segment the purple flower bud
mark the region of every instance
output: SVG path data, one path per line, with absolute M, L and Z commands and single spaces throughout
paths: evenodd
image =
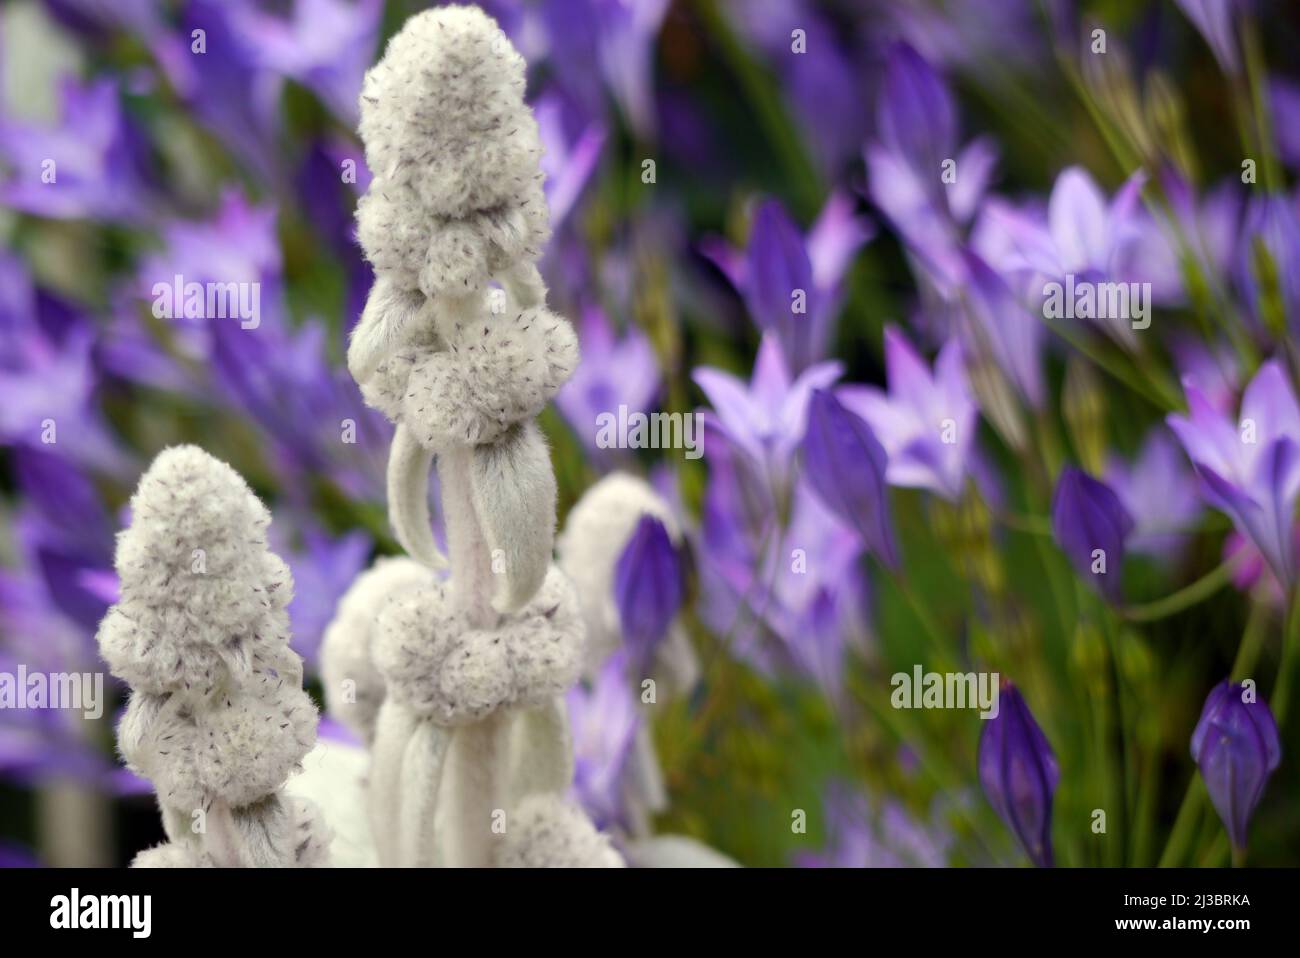
M 957 126 L 956 115 L 951 96 L 943 80 L 921 54 L 905 42 L 898 42 L 890 48 L 877 115 L 881 137 L 887 146 L 907 159 L 911 165 L 937 181 L 941 162 L 956 155 Z
M 828 390 L 815 390 L 810 401 L 808 426 L 803 443 L 803 456 L 807 479 L 819 498 L 845 524 L 856 531 L 866 546 L 891 568 L 898 568 L 899 561 L 890 514 L 885 476 L 887 457 L 883 448 L 864 420 L 844 407 Z
M 1191 752 L 1201 771 L 1213 804 L 1225 826 L 1235 848 L 1245 848 L 1249 821 L 1258 804 L 1269 777 L 1280 763 L 1281 747 L 1277 725 L 1267 704 L 1254 698 L 1254 688 L 1248 691 L 1244 685 L 1225 680 L 1209 693 L 1191 740 Z
M 998 712 L 987 721 L 981 734 L 978 753 L 978 768 L 981 784 L 990 803 L 1022 844 L 1031 860 L 1040 867 L 1052 867 L 1051 819 L 1053 796 L 1059 780 L 1059 769 L 1052 749 L 1016 687 L 1004 678 L 1000 690 Z
M 1113 489 L 1075 467 L 1067 467 L 1059 477 L 1052 508 L 1052 524 L 1056 539 L 1080 575 L 1111 602 L 1119 603 L 1121 586 L 1120 575 L 1126 539 L 1135 524 Z
M 648 668 L 654 649 L 663 638 L 684 601 L 684 584 L 679 554 L 663 524 L 656 518 L 648 514 L 642 517 L 619 558 L 615 570 L 614 593 L 619 610 L 626 643 L 631 652 L 633 668 L 641 674 Z

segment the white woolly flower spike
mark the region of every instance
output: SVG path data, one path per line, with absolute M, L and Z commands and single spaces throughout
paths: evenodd
M 267 548 L 268 512 L 236 471 L 193 446 L 165 449 L 143 476 L 131 503 L 132 525 L 119 534 L 115 563 L 121 584 L 121 598 L 105 615 L 98 632 L 99 647 L 112 672 L 132 686 L 132 695 L 118 730 L 120 750 L 131 768 L 154 783 L 172 846 L 143 855 L 140 864 L 319 865 L 329 844 L 325 829 L 311 805 L 283 803 L 277 792 L 314 742 L 317 715 L 303 688 L 301 659 L 290 649 L 287 607 L 293 592 L 288 567 Z
M 396 424 L 388 471 L 389 520 L 410 557 L 434 568 L 450 565 L 450 579 L 407 591 L 394 585 L 358 594 L 356 610 L 374 620 L 344 626 L 351 637 L 336 661 L 362 676 L 363 662 L 384 679 L 383 701 L 374 716 L 369 811 L 382 864 L 491 865 L 500 844 L 491 816 L 536 792 L 562 793 L 572 778 L 571 744 L 562 695 L 578 674 L 583 638 L 577 605 L 561 572 L 551 569 L 557 492 L 547 445 L 533 420 L 573 371 L 579 354 L 570 324 L 545 308 L 546 289 L 536 265 L 549 234 L 537 125 L 524 99 L 526 65 L 495 22 L 478 8 L 452 6 L 425 11 L 408 20 L 364 79 L 360 133 L 374 178 L 358 209 L 358 233 L 377 280 L 349 344 L 348 365 L 367 402 Z M 448 558 L 435 545 L 428 518 L 427 477 L 436 457 Z M 369 725 L 368 706 L 341 711 Z
M 397 538 L 412 557 L 436 569 L 447 564 L 429 530 L 426 477 L 434 459 L 461 449 L 488 456 L 488 444 L 519 443 L 513 430 L 539 413 L 577 365 L 577 341 L 568 323 L 545 308 L 546 290 L 535 264 L 549 235 L 537 123 L 524 100 L 525 64 L 498 25 L 478 8 L 449 6 L 418 13 L 391 39 L 381 60 L 367 73 L 361 96 L 361 133 L 373 179 L 358 207 L 358 235 L 377 279 L 349 346 L 348 364 L 366 399 L 398 426 L 390 455 L 388 488 L 390 520 Z M 550 524 L 539 524 L 526 539 L 527 553 L 505 563 L 506 585 L 498 591 L 503 610 L 518 608 L 541 583 L 552 545 Z M 488 514 L 502 514 L 489 502 Z

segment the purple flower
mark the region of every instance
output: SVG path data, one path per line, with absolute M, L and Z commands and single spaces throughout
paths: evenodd
M 1108 464 L 1105 479 L 1136 524 L 1126 545 L 1130 551 L 1170 560 L 1179 556 L 1187 539 L 1187 529 L 1201 513 L 1201 502 L 1192 476 L 1173 436 L 1160 427 L 1151 431 L 1133 462 L 1128 464 L 1114 456 Z
M 644 675 L 648 669 L 656 647 L 666 634 L 684 599 L 684 577 L 679 555 L 663 523 L 653 516 L 643 515 L 615 565 L 614 592 L 626 643 L 631 654 L 630 666 L 635 673 Z
M 606 130 L 603 122 L 578 120 L 576 110 L 567 109 L 564 100 L 556 94 L 547 94 L 540 98 L 534 107 L 543 146 L 542 167 L 546 177 L 545 190 L 553 230 L 558 230 L 574 207 L 584 187 L 591 178 L 599 162 L 606 137 Z
M 1234 21 L 1242 4 L 1240 0 L 1174 0 L 1184 13 L 1202 35 L 1225 73 L 1236 74 L 1241 67 L 1235 34 Z
M 1264 308 L 1266 295 L 1274 294 L 1281 298 L 1277 306 L 1281 312 L 1276 318 L 1279 327 L 1271 328 L 1275 335 L 1282 335 L 1289 316 L 1294 328 L 1300 329 L 1300 323 L 1293 318 L 1300 314 L 1300 217 L 1291 198 L 1281 194 L 1265 194 L 1251 198 L 1246 208 L 1241 234 L 1238 240 L 1235 272 L 1237 287 L 1255 319 L 1267 319 Z M 1265 268 L 1260 260 L 1266 254 L 1270 267 Z
M 963 257 L 967 283 L 961 330 L 963 341 L 971 356 L 989 356 L 1023 398 L 1033 407 L 1039 408 L 1046 398 L 1042 367 L 1042 352 L 1044 344 L 1044 326 L 1041 320 L 1030 312 L 1014 294 L 1004 278 L 976 254 L 967 251 Z
M 601 829 L 624 821 L 625 774 L 640 721 L 636 703 L 625 674 L 626 652 L 620 651 L 609 657 L 588 689 L 580 684 L 571 689 L 566 699 L 572 733 L 575 764 L 573 790 L 576 798 Z
M 271 526 L 272 545 L 288 564 L 293 577 L 294 595 L 288 607 L 292 632 L 292 646 L 305 660 L 309 669 L 314 670 L 324 629 L 333 617 L 338 600 L 368 563 L 373 544 L 368 534 L 358 529 L 334 538 L 310 519 L 299 518 L 300 542 L 295 545 L 289 541 L 282 512 L 277 512 L 276 523 Z
M 945 296 L 951 296 L 961 279 L 960 228 L 970 222 L 984 195 L 996 165 L 997 152 L 987 139 L 978 139 L 959 149 L 956 107 L 943 79 L 911 45 L 900 41 L 890 47 L 876 113 L 880 141 L 865 148 L 870 198 L 888 217 L 927 276 Z
M 285 83 L 280 75 L 259 65 L 256 55 L 242 42 L 232 21 L 237 5 L 220 0 L 188 0 L 178 31 L 159 35 L 150 40 L 154 54 L 176 91 L 199 122 L 213 131 L 225 146 L 263 180 L 274 182 L 278 175 L 278 149 L 279 101 Z M 194 33 L 201 30 L 202 51 Z
M 846 409 L 828 390 L 813 391 L 809 409 L 807 434 L 802 447 L 805 473 L 812 488 L 832 512 L 844 523 L 857 531 L 863 542 L 884 563 L 895 570 L 900 566 L 885 481 L 886 453 L 865 420 Z
M 1273 129 L 1277 142 L 1279 154 L 1291 169 L 1300 169 L 1300 85 L 1284 78 L 1275 76 L 1270 79 L 1268 97 L 1274 120 Z
M 1244 392 L 1238 427 L 1210 401 L 1195 384 L 1185 379 L 1184 389 L 1189 405 L 1189 415 L 1170 415 L 1167 420 L 1197 469 L 1207 501 L 1231 517 L 1236 528 L 1251 540 L 1266 558 L 1277 579 L 1289 589 L 1296 579 L 1296 561 L 1290 530 L 1300 492 L 1300 407 L 1281 363 L 1275 359 L 1264 363 Z
M 1059 769 L 1051 747 L 1019 691 L 1010 681 L 1003 679 L 1000 690 L 998 714 L 984 722 L 978 750 L 978 767 L 981 784 L 990 803 L 1019 841 L 1033 863 L 1041 867 L 1051 867 L 1053 863 L 1051 827 L 1053 797 L 1059 781 Z
M 109 79 L 83 84 L 71 78 L 62 82 L 62 110 L 55 125 L 38 125 L 0 116 L 0 167 L 7 167 L 9 176 L 0 184 L 0 203 L 36 216 L 58 219 L 85 219 L 133 223 L 148 217 L 152 203 L 142 168 L 142 155 L 134 134 L 121 114 L 117 84 Z
M 737 31 L 767 60 L 778 78 L 791 120 L 798 125 L 823 172 L 830 176 L 837 174 L 858 148 L 866 132 L 870 117 L 859 107 L 863 79 L 858 65 L 863 59 L 852 46 L 852 40 L 810 0 L 728 0 L 727 13 Z M 802 31 L 803 53 L 792 48 L 795 29 Z
M 815 853 L 800 853 L 794 861 L 800 867 L 859 868 L 944 867 L 953 838 L 950 832 L 942 826 L 919 820 L 900 804 L 892 801 L 881 802 L 843 782 L 833 781 L 825 789 L 824 810 L 827 836 L 825 850 Z
M 593 64 L 632 129 L 644 139 L 655 135 L 655 108 L 653 83 L 654 45 L 668 7 L 668 0 L 553 0 L 539 8 L 549 47 L 548 63 L 569 93 L 582 99 L 590 115 L 601 115 L 600 86 L 592 83 Z
M 1277 725 L 1267 704 L 1254 698 L 1254 692 L 1241 684 L 1226 680 L 1209 693 L 1191 740 L 1191 753 L 1198 765 L 1214 806 L 1225 826 L 1234 847 L 1246 848 L 1249 822 L 1261 798 L 1268 779 L 1281 761 L 1281 745 Z
M 853 255 L 872 235 L 867 223 L 853 213 L 851 201 L 843 193 L 832 196 L 806 238 L 776 199 L 763 201 L 755 213 L 747 250 L 743 257 L 716 241 L 706 242 L 702 248 L 741 293 L 753 320 L 765 333 L 775 335 L 793 372 L 800 373 L 825 356 L 832 331 L 832 322 L 838 308 L 840 282 Z
M 246 0 L 233 0 L 229 4 L 229 21 L 236 39 L 249 51 L 249 58 L 255 66 L 297 81 L 315 92 L 338 119 L 353 127 L 357 120 L 357 103 L 363 74 L 373 61 L 383 6 L 382 0 L 295 0 L 290 18 L 269 13 Z
M 625 406 L 628 413 L 647 413 L 654 409 L 662 385 L 662 377 L 654 349 L 645 333 L 632 324 L 621 337 L 617 337 L 604 312 L 599 307 L 589 306 L 583 310 L 580 331 L 581 359 L 573 374 L 556 396 L 556 404 L 584 444 L 593 452 L 606 453 L 597 444 L 599 417 L 603 414 L 618 414 L 620 406 Z
M 806 434 L 809 398 L 814 390 L 828 387 L 840 377 L 843 367 L 836 361 L 819 363 L 808 368 L 792 379 L 777 338 L 771 334 L 763 336 L 749 385 L 732 374 L 708 367 L 697 368 L 692 376 L 712 405 L 718 425 L 727 438 L 744 456 L 743 466 L 778 499 L 788 493 L 791 456 Z
M 841 698 L 845 648 L 864 649 L 868 632 L 867 587 L 860 561 L 863 549 L 857 535 L 825 507 L 802 478 L 792 486 L 788 522 L 782 525 L 767 487 L 754 482 L 744 454 L 723 435 L 708 436 L 709 481 L 702 509 L 700 549 L 709 559 L 699 565 L 701 619 L 719 634 L 732 635 L 735 654 L 766 675 L 793 673 L 813 680 L 834 700 Z
M 889 388 L 888 395 L 875 387 L 848 386 L 838 391 L 839 400 L 868 423 L 888 455 L 887 480 L 897 486 L 926 488 L 953 502 L 960 497 L 967 472 L 976 425 L 977 409 L 968 392 L 959 342 L 952 340 L 940 351 L 933 374 L 899 329 L 891 326 L 885 329 L 885 357 Z
M 1066 467 L 1059 477 L 1052 506 L 1052 527 L 1057 541 L 1080 576 L 1111 602 L 1118 603 L 1121 597 L 1121 572 L 1127 538 L 1134 528 L 1134 521 L 1113 490 L 1105 483 L 1074 467 Z

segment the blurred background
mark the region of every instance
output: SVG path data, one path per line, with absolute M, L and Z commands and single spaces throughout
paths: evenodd
M 1259 567 L 1171 615 L 1117 616 L 1078 581 L 1048 522 L 1053 481 L 1066 462 L 1107 477 L 1136 517 L 1161 518 L 1124 563 L 1124 591 L 1132 606 L 1174 593 L 1217 569 L 1227 548 L 1249 548 L 1205 502 L 1163 416 L 1184 409 L 1179 378 L 1204 367 L 1231 405 L 1261 359 L 1294 348 L 1300 248 L 1294 175 L 1300 159 L 1299 4 L 985 0 L 496 0 L 486 3 L 530 64 L 528 97 L 540 123 L 554 236 L 543 265 L 552 307 L 575 323 L 584 353 L 578 373 L 543 418 L 560 487 L 560 517 L 599 477 L 619 468 L 649 477 L 689 530 L 692 576 L 683 616 L 702 666 L 700 687 L 662 709 L 653 729 L 671 800 L 658 828 L 696 836 L 747 865 L 1020 865 L 1026 856 L 982 793 L 975 765 L 981 723 L 971 712 L 890 710 L 889 676 L 898 670 L 995 668 L 1021 688 L 1062 767 L 1054 835 L 1060 864 L 1155 864 L 1177 824 L 1179 863 L 1224 864 L 1223 827 L 1203 803 L 1179 816 L 1195 767 L 1187 745 L 1206 693 L 1231 670 L 1243 632 L 1259 645 L 1259 672 L 1270 686 L 1280 653 L 1285 594 Z M 314 682 L 320 636 L 339 596 L 375 556 L 399 551 L 386 526 L 383 476 L 391 426 L 363 404 L 342 357 L 373 278 L 354 239 L 352 211 L 369 178 L 355 129 L 361 76 L 406 17 L 428 4 L 390 0 L 4 0 L 0 31 L 0 670 L 99 671 L 95 625 L 116 596 L 113 541 L 139 474 L 164 446 L 193 441 L 239 470 L 273 510 L 273 541 L 294 572 L 293 640 Z M 899 330 L 924 363 L 959 339 L 980 418 L 951 485 L 889 481 L 900 568 L 884 568 L 865 539 L 796 475 L 808 389 L 837 381 L 907 393 L 885 362 L 886 328 Z M 55 710 L 0 709 L 0 865 L 120 865 L 161 836 L 151 790 L 115 759 L 112 729 L 123 695 L 108 677 L 109 704 L 99 721 Z M 1013 332 L 1021 306 L 988 305 L 985 358 L 961 335 L 965 250 L 976 250 L 1016 299 L 1011 250 L 1038 225 L 1062 248 L 1115 228 L 1117 194 L 1138 168 L 1148 177 L 1116 274 L 1154 283 L 1156 326 L 1138 349 L 1099 329 Z M 623 405 L 631 411 L 708 412 L 704 454 L 599 448 L 594 417 Z M 185 280 L 260 283 L 260 322 L 155 317 L 154 285 Z M 1299 774 L 1285 755 L 1253 822 L 1251 862 L 1294 865 L 1300 857 Z M 599 815 L 618 817 L 596 784 L 619 776 L 628 736 L 599 714 L 579 739 L 580 794 Z M 1055 195 L 1072 167 L 1107 201 L 1102 221 L 1057 229 Z M 1188 262 L 1171 246 L 1169 223 L 1192 225 L 1211 253 Z M 927 184 L 953 156 L 957 186 L 937 206 Z M 807 292 L 806 327 L 787 329 L 790 289 Z M 1097 806 L 1113 810 L 1107 841 L 1088 828 Z M 797 577 L 782 573 L 795 549 L 809 560 Z M 580 689 L 578 708 L 617 708 Z M 1258 162 L 1258 182 L 1242 183 L 1244 157 Z

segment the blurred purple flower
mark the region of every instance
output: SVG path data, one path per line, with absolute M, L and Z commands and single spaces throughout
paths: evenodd
M 730 0 L 725 8 L 736 29 L 765 57 L 780 81 L 780 89 L 787 102 L 788 113 L 812 149 L 820 169 L 829 176 L 837 175 L 859 146 L 867 130 L 869 117 L 860 107 L 863 78 L 857 64 L 862 60 L 848 35 L 814 3 L 803 0 Z M 794 30 L 801 31 L 803 50 L 794 50 Z
M 618 339 L 603 310 L 594 305 L 582 309 L 580 333 L 581 359 L 573 375 L 557 394 L 556 404 L 585 446 L 594 453 L 609 454 L 597 446 L 598 418 L 603 412 L 617 415 L 620 406 L 626 406 L 628 413 L 648 413 L 654 408 L 661 389 L 662 377 L 654 350 L 647 336 L 634 324 Z
M 0 393 L 5 397 L 0 406 L 0 446 L 29 446 L 53 450 L 73 461 L 112 472 L 124 468 L 125 460 L 94 402 L 98 381 L 94 364 L 95 334 L 87 319 L 35 288 L 21 262 L 0 252 Z
M 1235 410 L 1240 387 L 1240 372 L 1236 355 L 1228 344 L 1221 342 L 1209 346 L 1197 338 L 1182 336 L 1173 341 L 1170 347 L 1183 384 L 1191 383 L 1205 399 L 1211 408 L 1230 416 Z
M 1246 389 L 1241 404 L 1240 429 L 1190 381 L 1183 381 L 1190 413 L 1166 418 L 1196 468 L 1207 501 L 1231 517 L 1238 531 L 1249 538 L 1266 558 L 1277 579 L 1289 589 L 1296 578 L 1296 559 L 1289 532 L 1300 493 L 1300 407 L 1281 363 L 1275 359 L 1264 363 Z
M 990 803 L 1019 841 L 1035 865 L 1050 868 L 1053 864 L 1051 825 L 1053 798 L 1059 779 L 1059 769 L 1052 749 L 1019 690 L 1009 681 L 1003 678 L 999 698 L 999 710 L 995 717 L 985 720 L 980 739 L 977 759 L 980 782 Z
M 766 333 L 776 335 L 791 369 L 798 374 L 825 356 L 833 330 L 833 321 L 839 305 L 841 280 L 854 254 L 873 234 L 867 222 L 853 213 L 851 199 L 845 194 L 833 194 L 806 238 L 777 201 L 769 199 L 759 204 L 754 216 L 747 252 L 743 257 L 714 238 L 703 242 L 701 250 L 715 262 L 741 294 L 756 325 Z
M 957 113 L 953 100 L 942 78 L 911 45 L 898 41 L 890 47 L 876 110 L 879 141 L 864 148 L 870 198 L 887 216 L 926 275 L 945 297 L 951 297 L 962 276 L 960 253 L 961 228 L 971 221 L 989 184 L 997 161 L 997 151 L 988 139 L 975 139 L 959 150 Z
M 1234 27 L 1234 22 L 1243 4 L 1243 0 L 1174 0 L 1185 15 L 1202 35 L 1225 73 L 1234 74 L 1240 70 L 1240 61 Z
M 624 636 L 630 655 L 629 665 L 634 675 L 647 675 L 657 645 L 663 640 L 685 597 L 684 573 L 678 552 L 662 522 L 650 515 L 643 515 L 615 565 L 614 592 Z
M 1276 75 L 1269 80 L 1268 97 L 1273 117 L 1273 132 L 1277 142 L 1278 152 L 1285 163 L 1294 170 L 1300 170 L 1300 84 Z
M 1127 539 L 1134 527 L 1134 522 L 1117 495 L 1107 484 L 1074 467 L 1065 467 L 1058 480 L 1052 505 L 1052 527 L 1055 538 L 1078 574 L 1109 601 L 1117 604 L 1121 598 L 1121 574 Z
M 866 422 L 841 404 L 828 390 L 818 389 L 812 393 L 809 406 L 807 434 L 802 445 L 804 469 L 810 485 L 841 522 L 856 530 L 865 545 L 887 566 L 896 570 L 900 563 L 895 539 L 885 478 L 887 459 L 885 451 Z
M 1003 278 L 975 253 L 967 251 L 963 258 L 967 279 L 963 308 L 959 313 L 959 329 L 966 355 L 974 357 L 989 356 L 1024 400 L 1035 408 L 1041 407 L 1045 399 L 1042 359 L 1045 335 L 1043 323 L 1023 305 Z
M 653 74 L 655 43 L 669 4 L 667 0 L 551 0 L 539 8 L 549 47 L 548 63 L 568 93 L 583 102 L 588 114 L 594 117 L 603 115 L 599 86 L 592 83 L 592 65 L 598 67 L 600 75 L 631 129 L 644 140 L 655 137 L 655 112 Z
M 1235 848 L 1246 848 L 1249 823 L 1271 774 L 1280 765 L 1281 749 L 1278 727 L 1266 702 L 1255 700 L 1253 688 L 1249 691 L 1241 684 L 1225 680 L 1209 693 L 1191 740 L 1191 753 L 1198 765 L 1214 806 Z
M 849 647 L 863 648 L 868 629 L 866 582 L 859 562 L 863 550 L 857 535 L 822 504 L 803 479 L 795 483 L 789 495 L 788 520 L 780 519 L 769 487 L 755 481 L 747 456 L 708 420 L 709 480 L 702 508 L 700 548 L 709 560 L 700 564 L 700 616 L 716 633 L 732 635 L 734 653 L 767 675 L 793 673 L 813 679 L 835 702 L 842 693 L 845 650 Z
M 292 574 L 294 595 L 288 607 L 292 632 L 292 646 L 304 659 L 309 670 L 315 671 L 323 631 L 334 615 L 338 600 L 368 563 L 373 546 L 370 535 L 357 529 L 334 538 L 312 520 L 300 516 L 291 524 L 298 529 L 298 542 L 291 541 L 290 524 L 284 521 L 284 510 L 279 510 L 272 528 L 273 549 L 288 563 Z
M 866 421 L 888 454 L 887 480 L 895 486 L 927 488 L 952 502 L 962 495 L 976 426 L 977 410 L 967 386 L 959 343 L 954 338 L 943 347 L 935 363 L 933 374 L 899 329 L 890 325 L 885 331 L 885 357 L 889 389 L 888 394 L 875 387 L 847 385 L 836 393 L 845 406 Z
M 117 84 L 108 78 L 83 84 L 69 77 L 62 82 L 62 110 L 58 122 L 50 126 L 21 121 L 6 115 L 0 116 L 0 167 L 7 168 L 7 175 L 0 185 L 0 203 L 24 213 L 55 219 L 89 219 L 132 224 L 148 217 L 153 203 L 146 182 L 138 141 L 121 113 Z
M 572 732 L 575 767 L 573 787 L 575 797 L 600 829 L 624 822 L 624 777 L 633 743 L 641 720 L 625 674 L 625 653 L 620 651 L 609 657 L 588 689 L 580 684 L 570 690 L 566 698 Z
M 1300 266 L 1300 218 L 1293 199 L 1283 194 L 1265 194 L 1251 198 L 1246 207 L 1242 229 L 1237 245 L 1235 272 L 1237 287 L 1255 319 L 1263 319 L 1264 296 L 1273 292 L 1281 298 L 1281 324 L 1290 321 L 1292 331 L 1300 328 Z M 1272 267 L 1261 276 L 1260 254 L 1267 254 Z M 1264 286 L 1266 275 L 1269 285 Z
M 1107 465 L 1105 481 L 1113 489 L 1135 524 L 1126 544 L 1130 551 L 1154 556 L 1167 561 L 1178 557 L 1188 539 L 1188 529 L 1200 515 L 1202 505 L 1192 476 L 1173 436 L 1157 426 L 1148 435 L 1135 459 L 1129 464 L 1113 456 Z
M 277 166 L 280 156 L 277 144 L 280 118 L 279 102 L 284 83 L 281 76 L 259 66 L 256 55 L 241 40 L 231 20 L 241 0 L 187 0 L 178 30 L 153 37 L 151 47 L 175 90 L 200 123 L 209 128 L 227 148 L 265 182 L 275 182 L 280 178 Z
M 774 334 L 766 334 L 760 345 L 749 385 L 732 374 L 708 367 L 697 368 L 692 376 L 711 404 L 721 431 L 743 453 L 748 471 L 779 499 L 789 490 L 791 456 L 806 434 L 809 399 L 814 390 L 828 387 L 840 377 L 843 367 L 836 361 L 819 363 L 806 369 L 792 380 L 778 340 Z
M 383 500 L 386 452 L 392 429 L 378 412 L 365 406 L 357 387 L 345 369 L 332 367 L 326 355 L 325 328 L 321 322 L 308 322 L 293 331 L 280 331 L 270 325 L 243 330 L 238 323 L 219 321 L 214 324 L 214 369 L 217 382 L 231 406 L 249 416 L 270 435 L 280 468 L 305 481 L 313 477 L 328 477 L 350 496 L 373 502 Z
M 546 94 L 539 98 L 534 108 L 544 149 L 541 166 L 546 177 L 545 191 L 550 213 L 552 230 L 558 231 L 575 205 L 582 191 L 598 165 L 606 137 L 605 125 L 599 121 L 577 121 L 575 110 L 567 109 L 562 98 L 554 94 Z M 576 132 L 569 133 L 571 126 Z
M 24 847 L 10 841 L 0 841 L 0 869 L 9 868 L 40 868 L 41 864 L 34 854 Z
M 825 790 L 826 848 L 818 853 L 801 853 L 795 856 L 795 864 L 800 867 L 857 868 L 944 867 L 954 838 L 946 828 L 919 820 L 900 804 L 887 800 L 882 803 L 842 782 L 830 782 Z
M 253 65 L 296 81 L 315 92 L 334 115 L 351 128 L 358 120 L 358 99 L 363 75 L 374 59 L 383 7 L 382 0 L 294 0 L 289 17 L 268 12 L 250 0 L 228 0 L 228 21 L 236 39 L 244 46 Z
M 1234 561 L 1233 584 L 1240 592 L 1253 594 L 1256 599 L 1267 603 L 1280 610 L 1284 610 L 1289 597 L 1270 568 L 1266 558 L 1250 539 L 1234 530 L 1225 537 L 1222 553 L 1223 562 Z M 1292 548 L 1300 554 L 1300 519 L 1292 527 Z

